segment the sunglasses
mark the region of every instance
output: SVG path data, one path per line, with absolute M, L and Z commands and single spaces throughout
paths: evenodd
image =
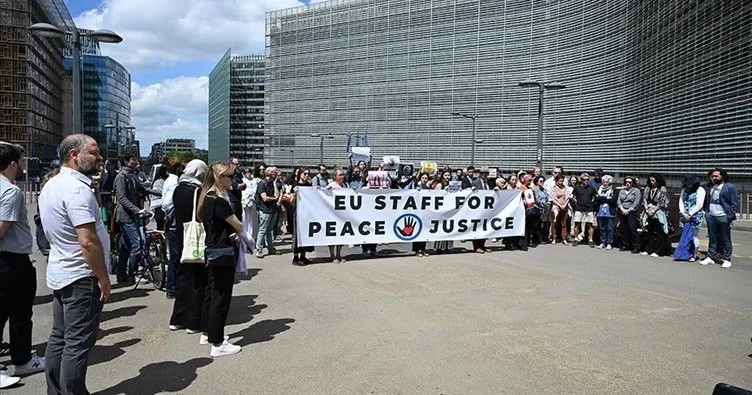
M 629 183 L 630 184 L 634 183 L 632 182 L 634 181 L 628 180 L 624 182 L 626 183 L 625 184 Z

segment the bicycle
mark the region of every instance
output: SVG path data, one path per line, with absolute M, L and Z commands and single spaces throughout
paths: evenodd
M 163 290 L 165 286 L 165 278 L 167 261 L 167 247 L 164 232 L 156 230 L 146 229 L 152 217 L 151 213 L 146 213 L 139 218 L 141 229 L 141 246 L 138 258 L 140 269 L 136 276 L 136 282 L 133 289 L 137 289 L 141 281 L 148 275 L 155 289 L 159 290 Z

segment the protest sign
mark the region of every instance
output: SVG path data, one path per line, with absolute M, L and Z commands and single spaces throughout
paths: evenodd
M 453 192 L 457 192 L 462 190 L 462 182 L 460 181 L 450 181 L 446 189 L 448 191 Z
M 351 147 L 352 161 L 356 163 L 360 161 L 369 162 L 371 154 L 371 147 Z
M 382 169 L 388 172 L 391 176 L 396 176 L 399 169 L 400 161 L 400 156 L 384 156 L 383 159 Z
M 467 190 L 454 193 L 438 190 L 364 190 L 300 188 L 297 201 L 297 239 L 300 246 L 314 246 L 448 240 L 464 240 L 523 236 L 525 228 L 525 210 L 522 204 L 520 191 L 473 191 Z
M 430 175 L 435 175 L 437 171 L 437 166 L 436 162 L 426 161 L 422 161 L 421 164 L 421 171 L 426 173 Z
M 412 178 L 414 174 L 414 164 L 410 163 L 400 163 L 398 172 L 398 176 L 401 177 Z

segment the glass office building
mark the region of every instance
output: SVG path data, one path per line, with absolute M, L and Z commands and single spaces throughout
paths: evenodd
M 264 55 L 232 56 L 231 50 L 228 50 L 209 75 L 209 161 L 226 160 L 232 157 L 238 157 L 244 166 L 251 166 L 263 160 L 264 134 L 264 100 L 265 78 L 265 59 Z
M 433 160 L 456 167 L 470 164 L 473 121 L 452 113 L 477 117 L 476 164 L 513 169 L 528 168 L 535 162 L 538 121 L 538 91 L 517 86 L 523 80 L 564 83 L 567 89 L 545 92 L 544 129 L 544 166 L 563 164 L 566 170 L 591 170 L 599 166 L 614 174 L 660 172 L 678 175 L 688 171 L 703 172 L 713 166 L 723 166 L 735 175 L 752 172 L 752 3 L 745 0 L 701 0 L 668 2 L 656 0 L 432 0 L 336 0 L 266 13 L 267 68 L 266 107 L 267 154 L 269 162 L 315 164 L 319 159 L 319 139 L 310 134 L 335 134 L 324 148 L 326 162 L 346 164 L 346 134 L 367 134 L 375 157 L 398 154 L 405 161 Z
M 91 136 L 96 139 L 105 159 L 116 158 L 124 149 L 136 151 L 134 147 L 135 133 L 131 125 L 131 76 L 126 68 L 112 58 L 105 56 L 84 54 L 82 58 L 82 113 L 83 133 Z M 68 57 L 65 61 L 65 67 L 68 74 L 72 73 L 72 58 Z

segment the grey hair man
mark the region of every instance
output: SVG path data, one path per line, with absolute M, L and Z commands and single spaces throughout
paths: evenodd
M 15 366 L 15 375 L 24 375 L 44 371 L 44 359 L 32 353 L 32 314 L 34 298 L 37 290 L 36 271 L 29 257 L 32 251 L 33 240 L 30 229 L 24 194 L 13 182 L 23 173 L 23 147 L 0 141 L 0 321 L 0 332 L 6 318 L 9 318 L 10 349 L 11 361 Z M 5 382 L 13 381 L 6 376 Z
M 51 246 L 47 267 L 47 286 L 53 290 L 52 312 L 53 316 L 53 325 L 46 350 L 46 371 L 48 394 L 87 394 L 86 379 L 89 353 L 96 341 L 103 304 L 110 296 L 111 283 L 108 275 L 109 239 L 92 186 L 92 176 L 99 172 L 103 161 L 96 141 L 89 136 L 78 134 L 67 136 L 60 145 L 62 166 L 59 174 L 48 181 L 42 189 L 39 199 L 39 210 L 45 234 Z
M 280 191 L 276 183 L 277 167 L 271 166 L 266 168 L 264 175 L 264 179 L 259 183 L 256 192 L 257 196 L 259 216 L 259 230 L 256 242 L 256 255 L 259 259 L 263 257 L 263 248 L 267 248 L 269 255 L 277 253 L 273 246 L 274 230 L 279 210 L 282 191 Z

